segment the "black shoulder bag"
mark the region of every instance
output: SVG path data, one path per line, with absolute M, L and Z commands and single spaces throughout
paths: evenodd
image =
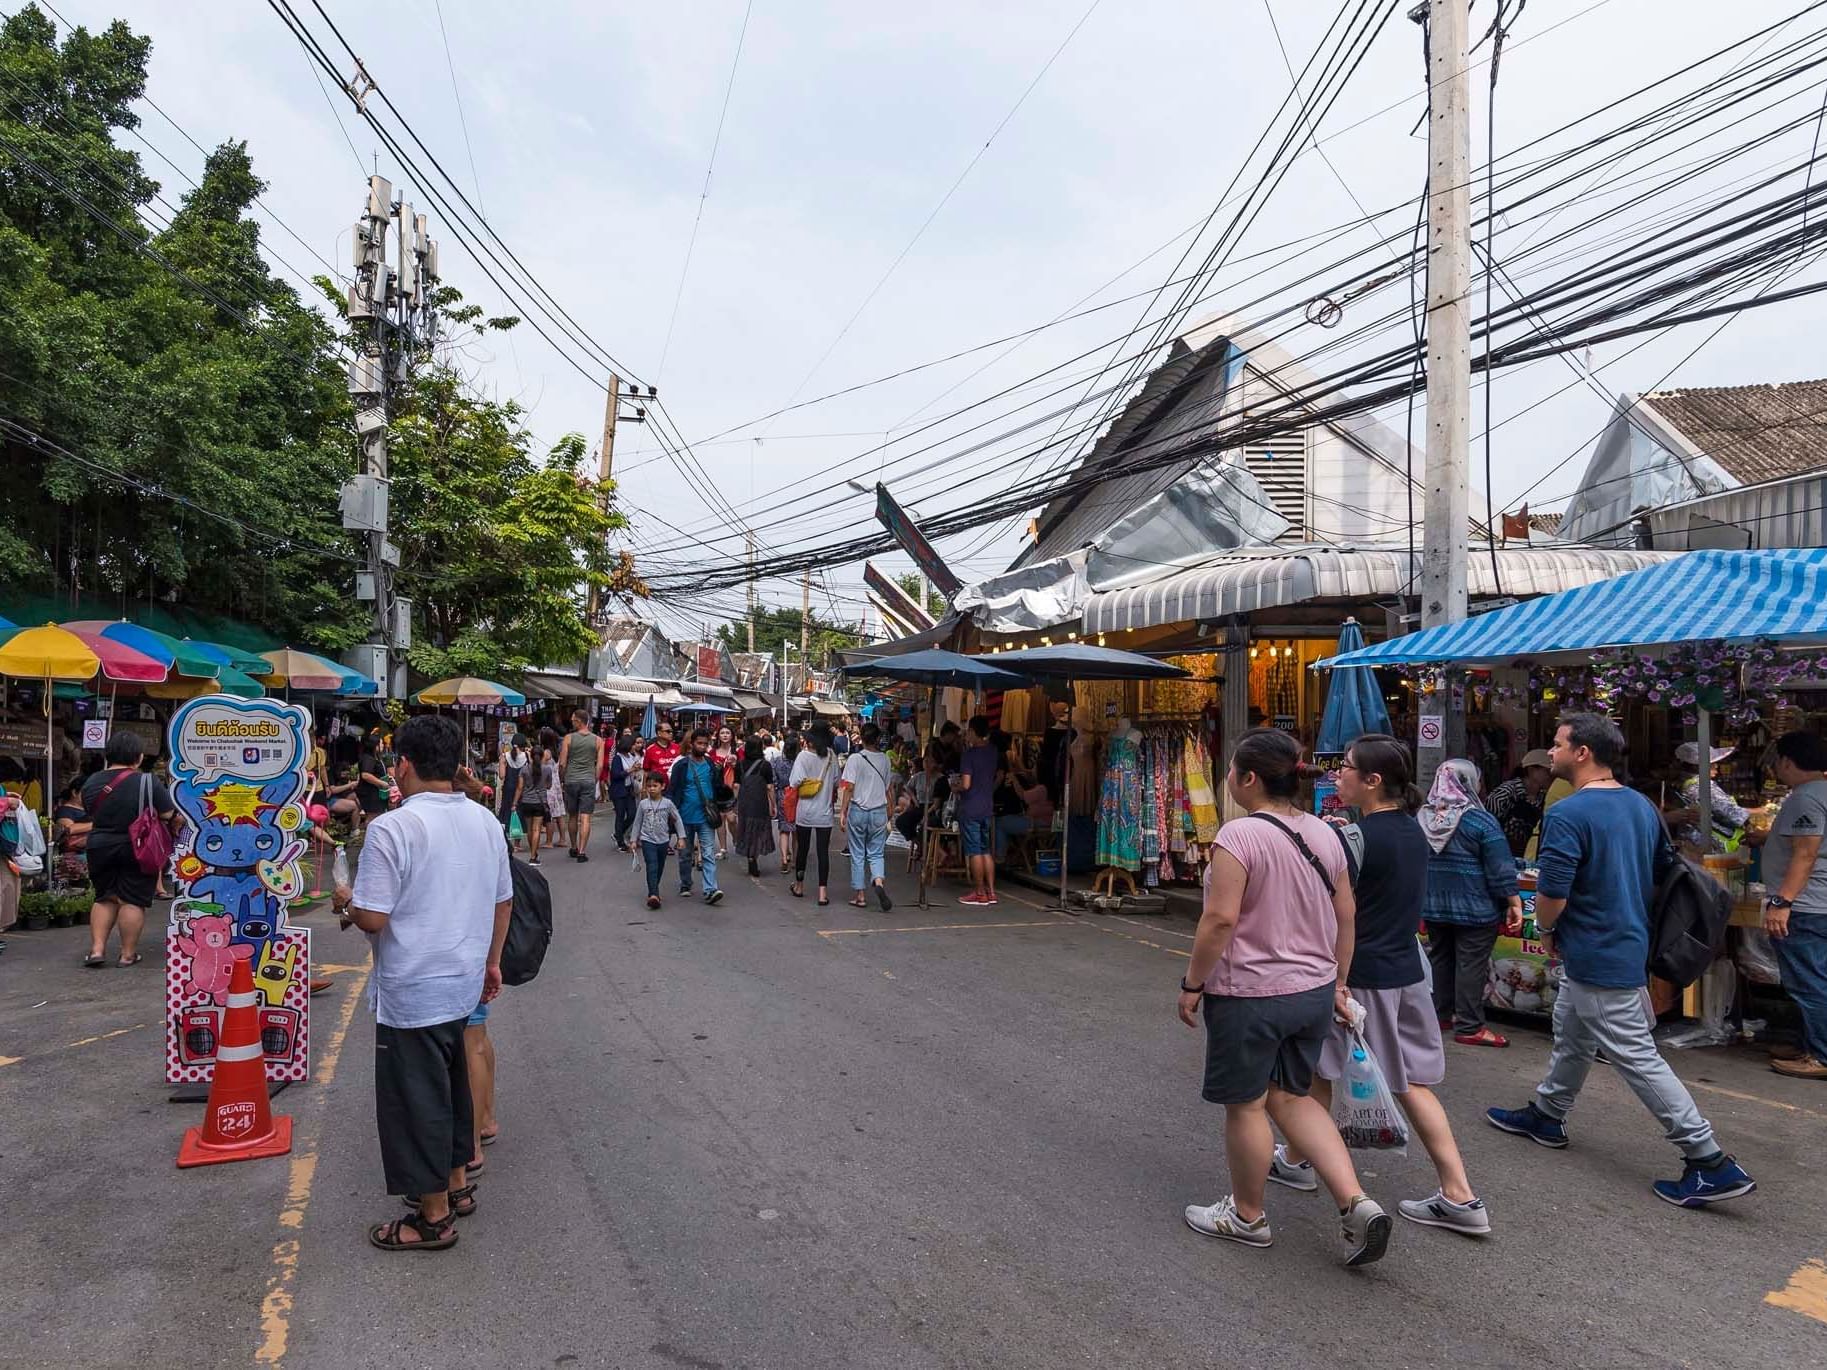
M 1322 882 L 1329 896 L 1336 896 L 1336 887 L 1321 861 L 1296 831 L 1272 815 L 1259 811 L 1245 816 L 1268 822 L 1282 833 L 1294 844 Z

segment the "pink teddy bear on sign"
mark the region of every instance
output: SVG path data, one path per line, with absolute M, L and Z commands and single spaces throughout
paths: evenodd
M 232 919 L 224 915 L 200 915 L 190 919 L 186 933 L 174 939 L 176 947 L 191 958 L 190 976 L 191 986 L 221 1006 L 226 1005 L 237 950 L 230 947 L 233 931 Z

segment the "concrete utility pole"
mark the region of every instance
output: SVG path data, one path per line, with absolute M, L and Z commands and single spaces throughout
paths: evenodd
M 1428 45 L 1429 115 L 1427 359 L 1427 419 L 1425 517 L 1421 575 L 1421 621 L 1423 628 L 1463 620 L 1467 615 L 1469 421 L 1470 417 L 1469 329 L 1470 243 L 1469 169 L 1470 149 L 1467 0 L 1429 0 L 1424 21 Z M 1442 759 L 1464 753 L 1463 676 L 1451 671 L 1446 690 L 1437 695 L 1440 718 L 1423 711 L 1418 756 L 1425 786 Z
M 374 625 L 369 643 L 353 651 L 351 664 L 379 682 L 384 698 L 403 693 L 403 651 L 410 646 L 411 603 L 394 593 L 394 576 L 400 562 L 399 550 L 389 541 L 388 427 L 397 395 L 410 378 L 412 356 L 435 342 L 436 314 L 430 298 L 437 276 L 437 245 L 427 236 L 425 216 L 416 214 L 410 203 L 395 199 L 389 181 L 377 175 L 370 177 L 364 212 L 354 226 L 353 262 L 356 278 L 347 291 L 347 318 L 365 333 L 361 354 L 348 365 L 348 387 L 355 407 L 361 471 L 341 491 L 342 526 L 365 535 L 367 568 L 357 575 L 356 596 L 374 605 Z M 388 237 L 394 237 L 394 265 L 388 265 Z
M 621 383 L 619 376 L 611 373 L 606 393 L 603 432 L 599 456 L 597 503 L 606 513 L 609 501 L 608 486 L 613 477 L 613 453 L 616 429 L 618 424 Z M 600 588 L 592 585 L 587 595 L 587 616 L 592 629 L 602 626 L 602 597 Z
M 809 623 L 811 596 L 811 578 L 809 568 L 802 572 L 802 622 L 800 638 L 800 648 L 802 663 L 809 663 Z
M 752 530 L 745 533 L 747 560 L 750 576 L 748 583 L 746 600 L 747 652 L 753 654 L 755 650 L 755 620 L 757 609 L 757 588 L 754 576 L 756 544 Z

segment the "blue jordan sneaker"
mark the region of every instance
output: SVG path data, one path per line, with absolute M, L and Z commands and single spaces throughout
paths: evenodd
M 1685 1164 L 1683 1173 L 1679 1181 L 1657 1181 L 1652 1185 L 1657 1196 L 1674 1205 L 1689 1208 L 1701 1207 L 1749 1194 L 1755 1190 L 1756 1182 L 1729 1156 L 1722 1156 L 1716 1163 L 1705 1168 L 1690 1160 Z
M 1563 1121 L 1549 1117 L 1531 1103 L 1520 1109 L 1489 1108 L 1486 1112 L 1487 1121 L 1494 1127 L 1506 1132 L 1527 1137 L 1541 1146 L 1551 1149 L 1564 1149 L 1569 1145 Z

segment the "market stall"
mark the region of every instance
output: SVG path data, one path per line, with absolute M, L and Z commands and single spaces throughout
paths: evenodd
M 1714 772 L 1720 742 L 1737 743 L 1729 755 L 1760 759 L 1770 740 L 1783 731 L 1822 728 L 1827 710 L 1801 707 L 1827 675 L 1827 549 L 1774 549 L 1758 551 L 1701 551 L 1629 574 L 1336 656 L 1322 665 L 1333 668 L 1402 663 L 1412 668 L 1519 664 L 1554 681 L 1542 691 L 1575 690 L 1564 702 L 1626 716 L 1658 715 L 1665 726 L 1660 753 L 1634 756 L 1632 781 L 1666 810 L 1682 810 L 1689 800 L 1644 773 L 1663 769 L 1681 754 L 1672 737 L 1691 730 L 1692 848 L 1737 897 L 1735 951 L 1741 964 L 1768 962 L 1757 954 L 1763 885 L 1752 853 L 1719 851 Z M 1492 969 L 1495 998 L 1511 1007 L 1551 1008 L 1559 968 L 1539 943 L 1500 941 Z M 1725 780 L 1766 814 L 1781 795 L 1766 767 L 1743 764 Z M 1727 983 L 1687 997 L 1684 1010 L 1718 1017 Z M 1523 998 L 1505 998 L 1500 987 L 1506 983 Z M 1626 729 L 1635 741 L 1646 730 Z M 1755 817 L 1746 807 L 1744 828 Z

